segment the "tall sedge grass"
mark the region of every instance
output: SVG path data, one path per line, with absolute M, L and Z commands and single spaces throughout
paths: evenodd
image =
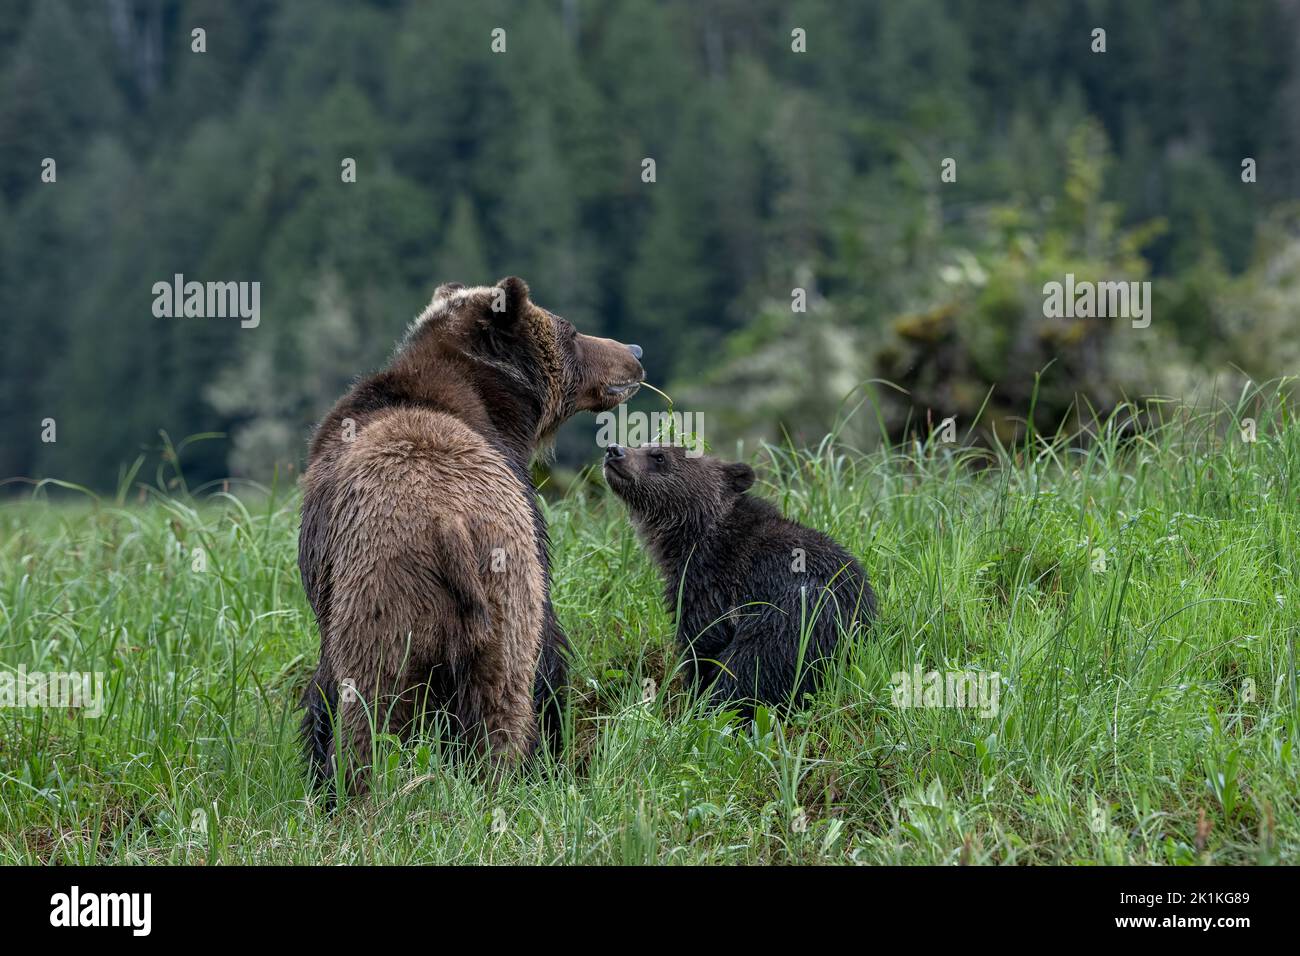
M 381 738 L 374 795 L 331 814 L 307 801 L 296 735 L 298 694 L 318 651 L 316 629 L 297 576 L 295 490 L 186 488 L 180 447 L 143 493 L 137 464 L 106 500 L 54 482 L 0 506 L 0 664 L 7 670 L 104 672 L 106 713 L 96 720 L 77 710 L 0 708 L 0 862 L 37 863 L 1269 863 L 1300 859 L 1296 638 L 1300 612 L 1300 430 L 1278 385 L 1251 387 L 1238 401 L 1196 413 L 1177 405 L 1124 406 L 1073 434 L 1029 434 L 1013 446 L 978 448 L 927 441 L 860 451 L 841 446 L 833 433 L 816 449 L 759 448 L 760 492 L 793 518 L 831 533 L 862 559 L 881 596 L 881 616 L 865 640 L 850 642 L 813 703 L 800 712 L 741 721 L 683 696 L 662 587 L 612 496 L 579 492 L 545 506 L 554 545 L 554 601 L 574 647 L 565 753 L 491 785 L 448 754 L 435 727 L 405 744 Z M 893 676 L 913 669 L 1001 675 L 998 713 L 894 705 Z M 1258 441 L 1242 440 L 1244 418 L 1254 418 Z

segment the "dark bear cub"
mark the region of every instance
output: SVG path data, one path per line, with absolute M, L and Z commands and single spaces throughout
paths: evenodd
M 748 465 L 686 455 L 685 448 L 648 445 L 635 450 L 611 445 L 605 454 L 604 473 L 607 484 L 626 504 L 633 523 L 665 579 L 668 610 L 678 615 L 677 638 L 695 687 L 712 687 L 712 702 L 737 702 L 749 714 L 754 703 L 800 703 L 814 688 L 825 661 L 831 657 L 841 634 L 856 633 L 875 615 L 876 599 L 865 573 L 854 557 L 826 535 L 784 518 L 772 504 L 748 494 L 756 476 Z

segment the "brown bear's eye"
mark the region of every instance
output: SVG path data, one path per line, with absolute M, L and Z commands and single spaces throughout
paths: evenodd
M 652 453 L 652 458 L 656 463 L 661 465 L 666 462 L 666 457 L 664 453 L 660 452 Z

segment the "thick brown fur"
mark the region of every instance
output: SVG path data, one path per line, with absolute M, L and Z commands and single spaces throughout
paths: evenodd
M 365 789 L 373 730 L 403 733 L 432 709 L 447 713 L 457 738 L 487 753 L 493 764 L 515 764 L 534 749 L 543 712 L 548 736 L 557 735 L 566 641 L 551 607 L 547 534 L 528 475 L 530 459 L 561 423 L 577 411 L 609 409 L 632 394 L 643 376 L 637 347 L 577 334 L 569 323 L 532 303 L 524 281 L 509 277 L 494 287 L 441 286 L 385 369 L 356 383 L 317 427 L 309 455 L 299 547 L 299 567 L 321 634 L 321 661 L 305 695 L 304 737 L 315 783 L 329 785 L 336 753 L 343 755 L 345 778 L 354 793 Z

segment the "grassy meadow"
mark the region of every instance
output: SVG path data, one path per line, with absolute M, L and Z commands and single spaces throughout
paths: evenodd
M 72 709 L 0 709 L 0 863 L 83 864 L 495 863 L 566 864 L 1260 864 L 1300 860 L 1300 768 L 1297 764 L 1297 623 L 1300 610 L 1300 426 L 1271 386 L 1207 414 L 1158 405 L 1138 435 L 1128 408 L 1073 435 L 1031 436 L 1017 447 L 986 450 L 934 442 L 858 453 L 828 440 L 815 450 L 759 449 L 757 488 L 791 517 L 831 533 L 862 559 L 881 597 L 882 613 L 868 639 L 849 646 L 810 707 L 789 715 L 710 713 L 682 695 L 660 584 L 616 500 L 593 484 L 548 503 L 557 611 L 574 648 L 566 751 L 492 785 L 446 755 L 434 730 L 404 745 L 382 739 L 374 793 L 331 814 L 308 800 L 297 738 L 297 698 L 316 658 L 318 638 L 296 569 L 297 490 L 241 494 L 185 487 L 177 465 L 150 482 L 124 477 L 120 494 L 99 499 L 51 484 L 0 505 L 0 663 L 6 670 L 104 672 L 103 716 Z M 895 705 L 890 680 L 913 669 L 1000 674 L 998 712 Z M 1245 417 L 1255 419 L 1257 442 L 1242 440 Z

